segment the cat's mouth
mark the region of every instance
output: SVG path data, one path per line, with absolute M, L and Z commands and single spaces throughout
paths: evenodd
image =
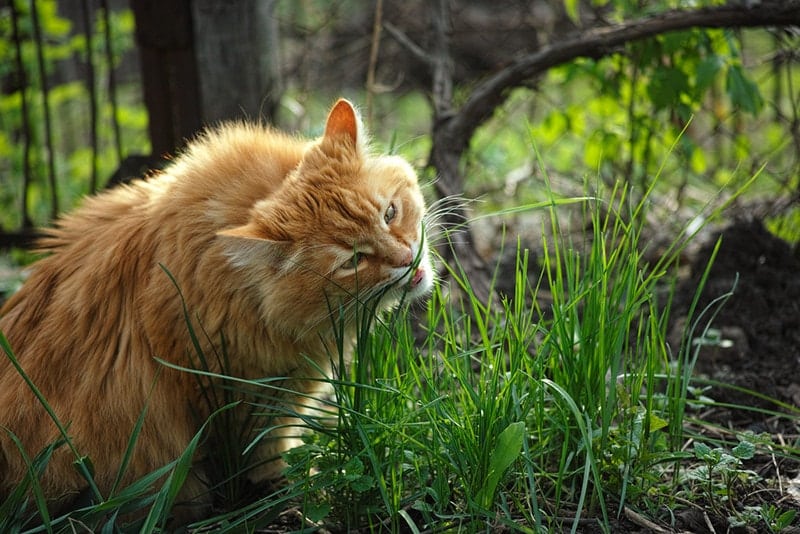
M 415 260 L 407 274 L 408 278 L 404 285 L 406 290 L 409 291 L 411 297 L 415 298 L 420 296 L 428 291 L 432 284 L 432 275 L 430 263 L 428 255 L 427 247 L 423 244 L 417 252 Z
M 401 287 L 408 292 L 409 297 L 413 299 L 425 294 L 431 286 L 430 275 L 425 265 L 419 265 L 410 272 L 405 279 L 406 280 Z
M 422 267 L 418 267 L 416 270 L 409 283 L 409 287 L 412 289 L 417 287 L 425 278 L 425 271 Z
M 432 286 L 433 282 L 433 273 L 428 254 L 427 248 L 423 245 L 417 250 L 414 262 L 409 266 L 402 269 L 397 269 L 394 271 L 396 277 L 389 283 L 389 287 L 393 288 L 395 297 L 407 298 L 413 300 L 422 296 L 428 292 Z M 405 297 L 400 295 L 405 293 Z

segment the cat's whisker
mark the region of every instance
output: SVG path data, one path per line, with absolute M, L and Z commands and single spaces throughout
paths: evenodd
M 428 214 L 435 214 L 444 210 L 459 210 L 465 208 L 477 200 L 457 195 L 451 195 L 449 196 L 439 198 L 431 203 L 428 208 Z
M 453 195 L 451 196 L 439 198 L 430 205 L 426 216 L 438 218 L 444 214 L 461 213 L 465 212 L 470 205 L 480 202 L 478 199 L 472 199 L 461 196 Z
M 432 235 L 451 231 L 467 225 L 468 219 L 466 214 L 468 206 L 478 201 L 456 196 L 442 198 L 434 202 L 429 209 L 424 220 L 425 224 L 430 230 Z

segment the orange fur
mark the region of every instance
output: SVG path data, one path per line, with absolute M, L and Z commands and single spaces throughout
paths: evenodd
M 51 254 L 36 263 L 28 280 L 0 311 L 0 324 L 23 368 L 54 409 L 80 452 L 91 458 L 100 490 L 108 496 L 137 418 L 147 408 L 145 421 L 125 477 L 128 483 L 179 457 L 207 414 L 194 375 L 162 366 L 156 358 L 189 368 L 193 352 L 179 293 L 160 265 L 174 276 L 193 319 L 206 355 L 214 353 L 223 337 L 230 365 L 227 373 L 246 378 L 287 377 L 282 386 L 302 394 L 319 394 L 318 368 L 328 373 L 336 348 L 332 316 L 348 309 L 346 333 L 353 335 L 352 310 L 356 298 L 381 298 L 381 308 L 392 307 L 404 291 L 417 298 L 431 286 L 432 270 L 422 231 L 424 204 L 413 169 L 399 157 L 370 155 L 358 115 L 348 102 L 340 99 L 331 110 L 322 138 L 306 142 L 257 125 L 229 124 L 203 134 L 161 174 L 88 198 L 80 209 L 64 217 L 41 244 Z M 0 359 L 0 425 L 18 436 L 30 457 L 59 437 L 56 427 L 6 358 Z M 73 455 L 64 446 L 56 451 L 41 480 L 46 496 L 54 503 L 66 502 L 86 486 L 72 465 Z M 25 463 L 5 431 L 0 430 L 0 501 L 25 474 Z M 262 441 L 259 458 L 273 458 L 296 442 L 277 430 Z M 267 462 L 250 475 L 255 481 L 277 476 L 280 462 Z M 215 358 L 209 358 L 212 371 L 221 372 Z

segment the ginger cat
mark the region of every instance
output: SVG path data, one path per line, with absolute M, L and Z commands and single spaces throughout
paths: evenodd
M 301 395 L 284 399 L 290 404 L 320 393 L 319 370 L 330 377 L 332 361 L 338 361 L 335 325 L 344 309 L 345 335 L 353 336 L 356 304 L 380 298 L 379 310 L 425 295 L 432 285 L 433 271 L 424 234 L 425 206 L 414 171 L 403 158 L 371 155 L 359 116 L 350 103 L 341 99 L 331 108 L 322 138 L 307 142 L 258 125 L 228 124 L 199 136 L 163 173 L 88 198 L 80 209 L 64 217 L 41 243 L 50 255 L 37 262 L 24 286 L 0 309 L 0 326 L 24 370 L 51 405 L 79 451 L 92 460 L 97 485 L 107 498 L 137 419 L 146 407 L 146 417 L 124 480 L 128 483 L 179 457 L 208 415 L 195 374 L 160 365 L 156 358 L 189 368 L 196 356 L 185 321 L 181 297 L 165 269 L 175 278 L 206 356 L 218 352 L 223 338 L 231 375 L 247 378 L 287 377 L 280 385 Z M 60 437 L 57 428 L 7 358 L 0 352 L 0 503 L 23 477 L 27 467 L 7 431 L 19 437 L 30 458 Z M 40 481 L 53 506 L 68 502 L 87 486 L 72 464 L 74 455 L 64 445 L 56 450 Z M 249 474 L 255 482 L 279 476 L 280 452 L 298 443 L 292 427 L 269 434 L 259 445 L 258 458 L 267 461 Z M 184 497 L 202 494 L 199 476 L 188 480 Z M 207 356 L 212 372 L 222 372 L 216 358 Z

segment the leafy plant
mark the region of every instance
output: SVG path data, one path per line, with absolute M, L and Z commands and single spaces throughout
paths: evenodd
M 783 511 L 773 504 L 766 504 L 757 508 L 757 512 L 771 533 L 780 533 L 792 524 L 796 516 L 796 510 L 787 510 Z
M 688 478 L 700 480 L 703 484 L 708 501 L 714 506 L 721 504 L 727 504 L 733 496 L 733 486 L 735 482 L 757 476 L 754 472 L 740 468 L 743 460 L 753 458 L 755 451 L 755 444 L 745 440 L 729 450 L 719 447 L 712 448 L 703 443 L 695 442 L 694 447 L 694 456 L 702 462 L 701 466 L 687 473 Z

